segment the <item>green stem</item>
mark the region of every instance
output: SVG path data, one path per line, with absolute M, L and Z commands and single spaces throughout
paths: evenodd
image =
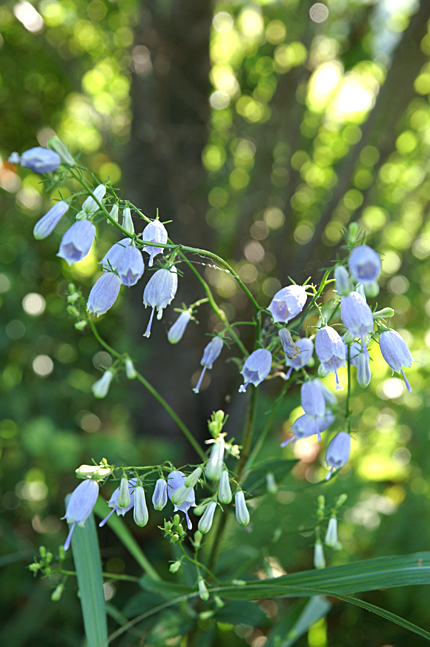
M 186 425 L 166 401 L 150 383 L 145 379 L 141 373 L 136 370 L 136 378 L 153 396 L 161 405 L 176 423 L 202 460 L 206 460 L 206 455 Z M 119 360 L 122 360 L 123 356 L 110 346 L 101 338 L 94 323 L 91 318 L 87 317 L 94 335 L 99 343 L 110 353 Z
M 352 346 L 348 345 L 347 358 L 347 386 L 346 409 L 346 424 L 348 433 L 350 433 L 350 424 L 351 412 L 349 408 L 350 397 L 351 393 L 351 363 L 350 359 L 351 347 Z
M 107 579 L 116 580 L 128 581 L 133 582 L 139 582 L 140 577 L 112 573 L 102 572 L 102 576 Z M 50 567 L 51 573 L 56 573 L 65 575 L 70 576 L 77 576 L 76 571 L 72 571 L 52 568 Z
M 196 566 L 197 569 L 203 569 L 210 577 L 212 579 L 217 583 L 219 584 L 220 580 L 212 573 L 210 569 L 196 559 L 194 559 L 187 554 L 181 543 L 180 546 L 184 556 L 187 560 L 189 562 Z

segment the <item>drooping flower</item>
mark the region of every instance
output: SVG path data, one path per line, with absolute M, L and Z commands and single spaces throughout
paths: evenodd
M 179 342 L 182 338 L 188 324 L 192 317 L 191 312 L 188 310 L 181 312 L 178 318 L 170 328 L 168 332 L 167 338 L 170 343 L 175 344 Z
M 39 174 L 44 173 L 49 173 L 54 171 L 61 165 L 61 158 L 55 151 L 40 147 L 35 147 L 26 151 L 20 156 L 16 153 L 13 153 L 9 158 L 9 162 L 14 164 L 21 163 L 21 166 L 28 168 Z
M 157 480 L 154 491 L 152 499 L 153 506 L 155 510 L 160 511 L 164 508 L 167 502 L 167 482 L 161 478 Z
M 105 314 L 114 304 L 118 296 L 121 284 L 121 282 L 118 276 L 112 272 L 105 272 L 97 281 L 91 289 L 87 303 L 87 309 L 89 313 L 98 316 Z
M 334 392 L 331 391 L 324 383 L 320 378 L 313 378 L 315 379 L 313 381 L 317 384 L 321 391 L 327 405 L 333 406 L 337 404 L 337 397 Z
M 149 519 L 149 515 L 145 496 L 145 492 L 142 486 L 138 485 L 134 491 L 134 502 L 133 517 L 135 522 L 137 526 L 143 527 L 147 524 Z
M 206 465 L 205 472 L 206 477 L 210 479 L 215 481 L 219 480 L 223 471 L 223 467 L 225 447 L 223 436 L 221 435 L 217 440 L 217 441 L 213 443 L 209 459 Z
M 134 504 L 134 492 L 136 485 L 137 479 L 133 478 L 128 481 L 129 499 L 129 504 L 124 507 L 119 505 L 118 501 L 120 490 L 119 486 L 114 492 L 108 502 L 108 506 L 112 508 L 112 511 L 99 523 L 99 527 L 103 527 L 114 512 L 119 516 L 124 516 L 127 512 L 133 508 Z
M 353 249 L 350 255 L 348 264 L 350 273 L 354 281 L 368 284 L 377 281 L 380 275 L 382 270 L 380 257 L 373 249 L 366 245 L 362 245 Z
M 282 322 L 286 323 L 296 317 L 302 310 L 306 302 L 307 298 L 306 290 L 303 286 L 291 285 L 280 290 L 275 294 L 268 308 L 272 315 L 274 322 Z
M 144 263 L 141 251 L 132 245 L 128 245 L 124 250 L 117 263 L 117 272 L 122 284 L 128 287 L 134 286 L 142 276 L 144 271 Z
M 228 472 L 225 468 L 221 474 L 218 490 L 218 499 L 220 503 L 225 504 L 229 504 L 232 499 L 232 494 L 230 486 L 230 481 Z
M 163 224 L 158 220 L 154 220 L 145 227 L 142 233 L 142 240 L 145 241 L 162 244 L 166 244 L 168 239 L 168 234 Z M 153 260 L 156 255 L 164 252 L 164 248 L 149 245 L 145 245 L 142 249 L 150 255 L 148 264 L 150 268 L 153 266 Z
M 335 289 L 338 294 L 342 296 L 348 296 L 351 290 L 349 275 L 345 267 L 343 266 L 336 266 L 334 271 L 335 285 Z
M 111 271 L 117 271 L 118 263 L 125 250 L 128 246 L 132 245 L 132 240 L 129 238 L 124 238 L 113 245 L 108 251 L 100 262 L 100 263 L 104 270 Z
M 167 487 L 168 495 L 171 501 L 173 495 L 180 487 L 184 485 L 186 478 L 182 472 L 178 471 L 174 471 L 169 474 L 167 481 Z M 189 507 L 195 506 L 195 496 L 193 488 L 190 488 L 190 493 L 185 501 L 178 505 L 174 504 L 174 511 L 182 511 L 185 515 L 188 529 L 192 530 L 192 524 L 188 514 Z
M 251 383 L 257 386 L 269 375 L 272 363 L 272 355 L 267 349 L 258 349 L 250 354 L 245 362 L 241 372 L 244 377 L 244 384 L 239 387 L 239 392 L 245 392 L 248 385 Z
M 303 338 L 294 343 L 299 348 L 299 352 L 296 357 L 291 359 L 287 355 L 286 360 L 286 365 L 290 367 L 286 375 L 287 381 L 290 377 L 293 369 L 297 371 L 308 364 L 312 358 L 314 346 L 312 341 L 307 338 Z
M 145 288 L 143 296 L 143 303 L 145 307 L 152 307 L 152 311 L 150 317 L 144 336 L 149 337 L 151 333 L 151 328 L 155 309 L 157 309 L 157 319 L 161 319 L 163 311 L 172 301 L 177 291 L 178 280 L 176 268 L 173 266 L 171 270 L 165 269 L 160 269 L 153 273 Z
M 68 202 L 63 201 L 59 201 L 37 222 L 33 230 L 33 234 L 36 239 L 39 240 L 45 239 L 48 235 L 50 235 L 69 208 Z
M 330 326 L 326 326 L 319 329 L 316 335 L 315 342 L 315 347 L 316 353 L 324 369 L 329 372 L 334 372 L 336 377 L 336 390 L 342 389 L 338 379 L 337 370 L 346 364 L 345 357 L 345 348 L 342 340 L 339 334 Z
M 281 442 L 281 447 L 285 447 L 291 442 L 312 436 L 317 435 L 319 440 L 321 439 L 319 426 L 316 420 L 309 415 L 305 413 L 304 415 L 300 416 L 296 419 L 292 425 L 290 430 L 293 435 L 286 440 L 282 444 Z
M 305 412 L 315 420 L 324 416 L 326 407 L 324 398 L 319 386 L 312 381 L 307 381 L 302 384 L 301 389 L 301 405 Z
M 406 343 L 399 333 L 393 330 L 389 330 L 381 333 L 379 340 L 380 348 L 384 359 L 393 371 L 394 372 L 402 373 L 408 391 L 411 393 L 412 389 L 403 371 L 403 367 L 410 367 L 414 360 Z
M 361 295 L 357 292 L 353 291 L 347 296 L 341 296 L 341 314 L 343 322 L 348 331 L 361 338 L 364 353 L 368 356 L 365 337 L 367 334 L 372 332 L 374 328 L 374 323 L 372 311 Z
M 364 353 L 360 342 L 356 341 L 349 345 L 349 357 L 351 365 L 357 368 L 357 380 L 360 386 L 364 388 L 370 384 L 371 378 L 370 363 L 368 354 Z M 346 356 L 348 359 L 348 345 L 346 345 Z
M 315 544 L 314 551 L 314 567 L 317 569 L 322 569 L 326 567 L 326 563 L 322 544 L 319 538 L 318 538 Z
M 300 353 L 300 349 L 293 340 L 290 332 L 287 328 L 283 328 L 279 330 L 278 335 L 280 339 L 283 349 L 287 359 L 295 359 Z
M 77 219 L 85 219 L 91 216 L 98 211 L 100 207 L 97 201 L 101 203 L 103 198 L 106 193 L 106 186 L 102 184 L 96 187 L 93 192 L 93 196 L 88 196 L 85 200 L 82 205 L 82 210 L 77 214 Z
M 98 497 L 99 490 L 99 486 L 97 482 L 91 479 L 87 479 L 79 484 L 72 493 L 67 503 L 66 512 L 64 517 L 71 526 L 68 536 L 64 545 L 64 551 L 69 548 L 74 528 L 77 522 L 81 528 L 90 515 L 94 507 Z
M 317 418 L 316 421 L 318 428 L 320 434 L 329 428 L 333 423 L 335 419 L 335 416 L 332 411 L 328 410 L 327 409 L 325 415 L 321 418 Z
M 215 501 L 210 501 L 207 505 L 203 514 L 198 524 L 198 530 L 203 534 L 207 533 L 211 529 L 213 521 L 214 515 L 217 505 Z
M 110 370 L 106 370 L 102 377 L 98 380 L 92 385 L 92 390 L 94 397 L 100 399 L 106 397 L 112 380 L 115 374 Z
M 248 525 L 250 521 L 250 517 L 249 512 L 247 508 L 243 491 L 240 490 L 235 493 L 235 507 L 236 519 L 240 525 L 244 526 Z
M 63 258 L 70 266 L 86 257 L 90 250 L 96 233 L 95 226 L 87 220 L 81 220 L 76 222 L 67 230 L 63 236 L 57 256 Z
M 203 367 L 203 369 L 197 384 L 193 391 L 198 394 L 203 380 L 206 369 L 212 369 L 213 362 L 217 359 L 221 352 L 223 347 L 223 342 L 222 337 L 216 336 L 208 343 L 204 350 L 202 359 L 200 363 Z
M 351 442 L 350 435 L 346 432 L 339 432 L 330 442 L 327 448 L 325 457 L 326 463 L 331 467 L 326 477 L 326 481 L 330 478 L 334 470 L 335 469 L 339 469 L 345 465 L 349 459 Z

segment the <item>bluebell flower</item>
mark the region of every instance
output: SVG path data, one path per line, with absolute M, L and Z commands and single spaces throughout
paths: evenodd
M 139 527 L 143 527 L 147 524 L 149 519 L 149 515 L 145 496 L 145 492 L 142 486 L 138 484 L 134 491 L 134 504 L 133 515 L 134 521 Z
M 394 372 L 401 372 L 408 390 L 409 392 L 413 391 L 407 379 L 403 370 L 403 367 L 410 367 L 414 360 L 406 343 L 403 339 L 400 334 L 393 330 L 389 330 L 381 333 L 379 340 L 380 348 L 384 359 L 393 371 Z
M 217 496 L 220 503 L 225 504 L 229 504 L 232 499 L 232 494 L 230 486 L 230 481 L 228 472 L 225 468 L 221 474 L 219 483 L 218 492 Z
M 347 432 L 339 432 L 330 442 L 327 448 L 325 457 L 326 463 L 331 467 L 326 477 L 326 481 L 330 478 L 334 470 L 342 468 L 347 462 L 349 460 L 351 443 L 350 436 Z
M 122 226 L 125 231 L 131 235 L 134 235 L 135 231 L 130 209 L 131 208 L 127 207 L 123 210 L 123 217 Z
M 145 307 L 152 307 L 152 311 L 150 317 L 144 336 L 149 337 L 151 333 L 151 328 L 155 309 L 157 309 L 157 319 L 161 319 L 163 311 L 172 301 L 177 291 L 178 280 L 176 268 L 173 266 L 171 270 L 165 269 L 160 269 L 153 273 L 145 288 L 143 296 L 143 303 Z
M 99 527 L 103 527 L 114 512 L 119 516 L 124 516 L 127 512 L 133 508 L 134 504 L 134 492 L 137 482 L 135 478 L 128 480 L 129 498 L 129 504 L 124 507 L 119 505 L 118 500 L 120 488 L 116 488 L 108 502 L 108 506 L 112 508 L 112 511 L 99 523 Z
M 362 346 L 359 341 L 355 341 L 349 345 L 349 356 L 351 365 L 357 368 L 357 380 L 360 386 L 364 388 L 370 384 L 371 378 L 370 363 L 368 354 L 363 351 Z M 348 357 L 348 347 L 346 344 L 346 357 Z
M 331 406 L 336 405 L 338 401 L 336 396 L 334 392 L 329 389 L 320 378 L 314 378 L 313 382 L 317 384 L 321 391 L 325 400 L 326 404 Z
M 101 203 L 103 198 L 106 193 L 106 185 L 102 184 L 96 187 L 93 192 L 94 197 L 92 196 L 88 196 L 83 203 L 81 212 L 77 216 L 78 219 L 87 218 L 91 216 L 98 211 L 100 207 L 96 200 Z
M 312 436 L 317 435 L 319 441 L 321 437 L 320 434 L 320 429 L 318 424 L 316 420 L 311 415 L 305 413 L 305 414 L 297 418 L 292 425 L 290 430 L 293 435 L 281 444 L 281 447 L 285 447 L 291 442 Z
M 125 248 L 118 261 L 117 268 L 117 272 L 122 284 L 128 287 L 134 286 L 142 276 L 144 271 L 144 263 L 141 251 L 132 245 Z
M 275 294 L 268 308 L 272 315 L 274 322 L 281 322 L 285 323 L 296 317 L 302 310 L 306 302 L 307 298 L 306 290 L 303 286 L 291 285 L 280 290 Z
M 313 353 L 314 347 L 313 343 L 310 339 L 306 338 L 302 338 L 295 342 L 300 352 L 299 352 L 295 358 L 286 357 L 286 365 L 290 367 L 286 375 L 287 381 L 290 377 L 293 369 L 297 371 L 307 365 L 311 361 Z
M 108 271 L 114 271 L 117 269 L 118 263 L 124 252 L 126 248 L 133 244 L 131 238 L 125 238 L 112 245 L 108 251 L 100 262 L 101 266 Z
M 178 318 L 170 328 L 168 332 L 167 338 L 170 343 L 175 344 L 179 342 L 182 338 L 188 324 L 192 317 L 191 312 L 188 310 L 181 312 Z
M 327 326 L 319 329 L 316 335 L 315 342 L 315 348 L 318 359 L 319 359 L 324 370 L 335 373 L 336 381 L 336 390 L 342 389 L 338 379 L 337 370 L 346 364 L 345 357 L 345 349 L 344 344 L 339 334 L 331 327 Z
M 316 421 L 319 433 L 320 434 L 322 433 L 330 427 L 333 423 L 335 419 L 335 416 L 332 411 L 327 409 L 323 417 L 319 418 L 316 419 Z M 317 437 L 320 438 L 320 436 Z
M 66 509 L 65 517 L 68 523 L 72 523 L 68 536 L 64 545 L 64 551 L 69 548 L 73 531 L 76 523 L 82 527 L 90 515 L 96 503 L 99 492 L 99 486 L 97 482 L 91 479 L 87 479 L 79 484 L 70 496 Z
M 87 303 L 87 309 L 89 313 L 99 316 L 106 313 L 113 305 L 117 298 L 121 284 L 119 277 L 115 274 L 111 272 L 105 272 L 97 281 L 91 289 Z
M 334 272 L 335 285 L 335 289 L 338 294 L 342 296 L 348 296 L 351 290 L 349 275 L 345 267 L 343 266 L 336 266 Z
M 102 377 L 98 380 L 92 385 L 92 390 L 94 397 L 100 399 L 106 397 L 112 380 L 114 376 L 114 372 L 110 370 L 106 370 Z
M 57 255 L 65 260 L 70 265 L 82 260 L 89 252 L 93 243 L 96 231 L 94 225 L 87 220 L 81 220 L 74 223 L 65 233 L 60 244 L 59 251 Z
M 219 480 L 221 475 L 223 471 L 223 467 L 225 447 L 223 436 L 221 435 L 218 440 L 213 443 L 210 455 L 208 461 L 206 465 L 205 472 L 206 477 L 214 481 Z
M 223 342 L 221 337 L 216 336 L 208 343 L 204 350 L 202 359 L 200 363 L 203 367 L 203 369 L 197 384 L 193 391 L 198 394 L 199 392 L 206 369 L 211 369 L 214 362 L 220 354 L 223 347 Z
M 311 381 L 307 381 L 302 384 L 301 389 L 301 405 L 305 412 L 314 419 L 321 418 L 325 415 L 325 410 L 326 410 L 324 397 L 318 385 Z
M 182 472 L 178 471 L 174 471 L 169 474 L 167 481 L 167 489 L 170 500 L 177 489 L 184 485 L 186 478 Z M 189 495 L 185 501 L 178 505 L 174 505 L 174 512 L 179 511 L 184 512 L 186 518 L 188 530 L 192 530 L 192 524 L 188 514 L 188 510 L 195 505 L 195 497 L 194 490 L 191 488 Z
M 152 499 L 153 506 L 155 510 L 160 511 L 164 508 L 167 502 L 167 482 L 161 478 L 157 480 L 154 491 Z
M 377 281 L 380 275 L 382 270 L 380 257 L 373 249 L 366 245 L 362 245 L 354 248 L 351 253 L 349 259 L 349 270 L 352 277 L 356 282 L 360 282 L 364 284 L 368 284 Z
M 68 202 L 63 201 L 59 201 L 34 225 L 33 234 L 37 240 L 41 240 L 50 235 L 69 208 Z
M 206 534 L 210 530 L 212 526 L 213 520 L 217 505 L 215 501 L 210 501 L 207 505 L 203 514 L 199 521 L 198 525 L 198 529 L 201 533 Z
M 235 493 L 235 509 L 236 519 L 240 525 L 244 526 L 248 525 L 250 521 L 250 517 L 249 512 L 247 508 L 243 491 L 240 490 Z
M 20 163 L 24 167 L 29 168 L 37 173 L 49 173 L 54 171 L 61 165 L 61 158 L 55 151 L 40 147 L 35 147 L 26 151 L 20 156 L 16 153 L 12 153 L 9 159 L 10 162 L 15 164 Z
M 248 385 L 251 383 L 257 386 L 268 376 L 271 370 L 272 360 L 272 355 L 267 349 L 259 349 L 250 354 L 250 355 L 246 360 L 241 372 L 244 377 L 244 384 L 239 387 L 239 392 L 245 392 Z
M 168 239 L 168 234 L 163 224 L 158 220 L 154 220 L 145 227 L 142 233 L 142 240 L 144 241 L 153 242 L 161 244 L 166 244 Z M 164 252 L 163 247 L 156 247 L 149 245 L 145 245 L 142 249 L 150 255 L 148 265 L 152 268 L 154 256 Z
M 364 353 L 368 356 L 368 352 L 365 338 L 367 334 L 372 332 L 374 328 L 374 323 L 372 311 L 363 298 L 358 292 L 353 291 L 347 296 L 341 296 L 341 314 L 343 322 L 348 331 L 361 338 Z

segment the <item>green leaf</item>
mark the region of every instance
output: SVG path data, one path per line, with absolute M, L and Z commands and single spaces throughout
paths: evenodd
M 145 555 L 125 524 L 119 516 L 115 514 L 113 514 L 106 523 L 113 531 L 142 568 L 147 573 L 154 579 L 159 579 L 159 576 Z M 102 519 L 106 517 L 112 509 L 109 507 L 103 499 L 99 497 L 93 511 Z
M 289 647 L 295 643 L 309 628 L 313 624 L 326 615 L 332 606 L 323 596 L 315 596 L 301 606 L 301 610 L 297 618 L 297 612 L 294 608 L 272 629 L 269 635 L 266 647 L 273 647 L 275 643 L 279 647 Z
M 93 514 L 86 521 L 84 527 L 75 526 L 71 542 L 77 577 L 85 631 L 87 642 L 87 647 L 97 647 L 107 640 L 107 625 L 100 554 L 96 529 Z
M 239 588 L 232 585 L 213 587 L 210 592 L 230 599 L 251 599 L 271 597 L 308 597 L 312 595 L 326 594 L 328 590 L 331 595 L 353 593 L 409 585 L 430 584 L 430 552 L 401 556 L 392 556 L 357 562 L 345 565 L 287 575 L 272 579 L 251 581 Z
M 299 461 L 295 460 L 286 460 L 272 459 L 256 465 L 246 476 L 243 482 L 242 486 L 244 490 L 254 496 L 260 496 L 263 494 L 267 493 L 266 484 L 266 476 L 270 471 L 274 476 L 277 483 L 281 483 L 286 476 L 290 473 L 294 466 Z

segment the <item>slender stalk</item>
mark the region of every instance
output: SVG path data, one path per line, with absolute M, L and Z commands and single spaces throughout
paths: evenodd
M 102 572 L 102 576 L 107 579 L 115 580 L 128 581 L 138 583 L 140 578 L 141 577 L 132 576 L 124 574 L 118 574 L 112 573 Z M 56 573 L 65 575 L 70 576 L 77 576 L 76 571 L 65 570 L 61 569 L 57 569 L 50 567 L 51 573 Z
M 351 391 L 351 382 L 352 384 L 351 375 L 351 360 L 350 362 L 351 347 L 352 346 L 348 345 L 347 358 L 347 385 L 346 410 L 346 424 L 348 433 L 350 433 L 350 427 L 351 411 L 349 407 Z
M 206 460 L 206 456 L 203 450 L 193 436 L 191 432 L 178 415 L 151 384 L 146 379 L 143 375 L 136 370 L 136 378 L 153 396 L 161 405 L 176 423 L 202 460 Z M 97 329 L 92 319 L 88 317 L 88 321 L 91 327 L 93 333 L 99 343 L 110 353 L 119 360 L 123 360 L 123 356 L 105 342 L 99 334 Z

